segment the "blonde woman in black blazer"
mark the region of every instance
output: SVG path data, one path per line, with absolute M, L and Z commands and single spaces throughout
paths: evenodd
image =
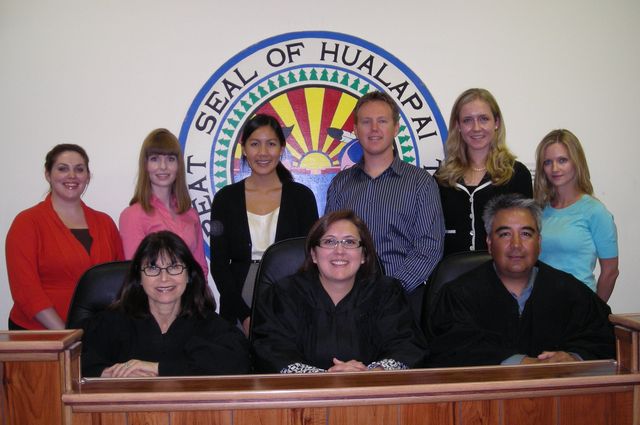
M 306 236 L 310 228 L 318 218 L 317 206 L 314 194 L 308 187 L 293 181 L 292 175 L 278 159 L 285 148 L 285 137 L 277 120 L 269 115 L 258 114 L 245 124 L 241 138 L 243 155 L 252 170 L 251 175 L 244 180 L 225 187 L 216 193 L 212 204 L 211 225 L 211 272 L 220 295 L 220 315 L 231 322 L 240 324 L 247 335 L 249 328 L 250 307 L 243 298 L 242 294 L 248 274 L 250 282 L 258 260 L 252 259 L 253 246 L 248 215 L 266 216 L 273 213 L 277 214 L 277 223 L 275 227 L 275 237 L 270 243 L 293 237 Z M 253 231 L 269 232 L 269 229 L 254 229 Z

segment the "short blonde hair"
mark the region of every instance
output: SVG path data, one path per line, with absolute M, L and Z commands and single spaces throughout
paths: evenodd
M 548 179 L 544 170 L 544 154 L 547 147 L 553 144 L 558 143 L 564 145 L 567 150 L 569 158 L 572 162 L 574 166 L 576 174 L 575 182 L 579 190 L 584 194 L 593 195 L 593 187 L 590 180 L 590 174 L 584 151 L 578 138 L 571 132 L 565 129 L 556 129 L 545 135 L 536 148 L 536 167 L 534 183 L 534 197 L 537 203 L 542 207 L 554 200 L 557 195 L 555 188 Z
M 494 184 L 499 185 L 507 183 L 513 175 L 515 162 L 515 157 L 506 146 L 506 129 L 503 117 L 497 102 L 493 96 L 488 90 L 480 88 L 470 88 L 462 93 L 456 100 L 452 108 L 449 123 L 449 131 L 445 146 L 445 158 L 444 162 L 437 171 L 435 176 L 440 184 L 444 186 L 453 187 L 462 179 L 465 171 L 469 165 L 466 147 L 459 129 L 459 115 L 463 106 L 475 100 L 481 100 L 489 106 L 494 118 L 498 122 L 498 126 L 495 137 L 491 144 L 486 166 Z

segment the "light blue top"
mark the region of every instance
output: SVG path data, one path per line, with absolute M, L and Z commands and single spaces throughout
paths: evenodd
M 583 195 L 577 202 L 565 208 L 556 209 L 548 205 L 543 209 L 542 226 L 542 247 L 539 259 L 551 266 L 571 274 L 583 282 L 595 292 L 596 288 L 596 282 L 593 272 L 598 258 L 605 259 L 618 257 L 617 232 L 612 215 L 601 202 L 588 195 Z

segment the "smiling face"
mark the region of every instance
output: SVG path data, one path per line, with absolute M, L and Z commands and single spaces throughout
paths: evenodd
M 567 187 L 576 186 L 576 171 L 575 166 L 569 155 L 567 148 L 563 143 L 553 143 L 545 148 L 543 156 L 543 167 L 545 175 L 550 184 L 557 189 Z
M 539 256 L 541 239 L 535 219 L 528 210 L 518 208 L 502 209 L 496 213 L 493 222 L 491 232 L 487 237 L 488 249 L 493 258 L 498 275 L 502 278 L 510 279 L 527 280 Z
M 49 182 L 51 189 L 52 197 L 71 202 L 79 201 L 90 179 L 89 171 L 85 160 L 80 154 L 74 151 L 64 151 L 58 155 L 54 162 L 50 172 L 45 172 L 45 179 Z
M 365 257 L 362 247 L 352 248 L 345 248 L 343 243 L 339 243 L 333 248 L 325 248 L 318 246 L 311 248 L 311 256 L 319 271 L 320 279 L 323 285 L 353 285 L 357 273 L 360 267 L 365 261 Z M 321 239 L 350 240 L 361 240 L 357 227 L 351 221 L 345 220 L 338 220 L 329 226 Z
M 499 128 L 500 122 L 494 118 L 494 116 L 488 103 L 480 99 L 476 99 L 465 104 L 461 107 L 458 119 L 458 124 L 460 133 L 468 151 L 473 150 L 486 155 L 490 151 L 491 145 L 495 138 L 497 129 Z
M 188 273 L 186 267 L 179 275 L 172 275 L 165 269 L 161 270 L 159 276 L 148 276 L 141 270 L 141 284 L 148 298 L 149 304 L 149 308 L 152 313 L 159 308 L 165 309 L 168 307 L 179 308 L 182 295 L 185 291 L 188 279 Z M 170 261 L 166 255 L 159 255 L 155 263 L 151 264 L 147 261 L 143 261 L 142 266 L 143 269 L 150 266 L 165 268 L 170 266 L 179 264 Z
M 393 145 L 394 139 L 399 129 L 399 123 L 394 122 L 391 107 L 383 101 L 371 101 L 362 105 L 357 113 L 357 122 L 354 129 L 355 133 L 361 145 L 365 155 L 365 160 L 367 156 L 389 155 L 393 156 Z
M 174 154 L 152 154 L 148 156 L 146 166 L 152 188 L 152 190 L 158 190 L 156 189 L 171 187 L 175 182 L 178 170 L 178 157 Z
M 252 132 L 242 146 L 242 151 L 252 171 L 252 174 L 267 175 L 276 172 L 276 167 L 279 163 L 283 148 L 274 130 L 268 126 L 262 126 Z

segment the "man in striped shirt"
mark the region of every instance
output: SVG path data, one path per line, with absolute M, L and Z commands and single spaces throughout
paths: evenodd
M 395 155 L 394 139 L 399 129 L 399 108 L 391 96 L 381 92 L 370 92 L 359 99 L 354 110 L 355 131 L 363 150 L 363 159 L 352 167 L 339 172 L 332 181 L 327 194 L 327 203 L 325 213 L 343 209 L 351 209 L 366 222 L 372 234 L 378 255 L 387 275 L 397 278 L 407 292 L 416 317 L 420 318 L 424 284 L 443 255 L 444 223 L 437 184 L 427 171 L 402 161 Z

